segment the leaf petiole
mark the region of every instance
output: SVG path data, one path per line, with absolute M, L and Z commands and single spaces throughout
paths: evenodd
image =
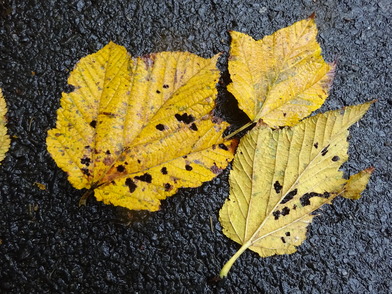
M 241 254 L 245 251 L 252 245 L 251 241 L 247 241 L 249 242 L 244 243 L 241 247 L 226 263 L 222 268 L 222 269 L 220 273 L 220 278 L 224 278 L 227 277 L 228 273 L 230 270 L 235 261 L 239 258 Z
M 231 133 L 225 137 L 223 138 L 226 140 L 230 139 L 234 136 L 236 135 L 240 132 L 248 128 L 248 127 L 252 126 L 253 122 L 251 121 L 247 123 L 238 129 Z

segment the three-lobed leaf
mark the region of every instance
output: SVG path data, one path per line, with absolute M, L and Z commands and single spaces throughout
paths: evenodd
M 232 83 L 228 85 L 228 89 L 238 101 L 240 107 L 249 117 L 254 122 L 261 120 L 271 127 L 292 126 L 321 106 L 327 97 L 334 73 L 334 65 L 326 63 L 321 55 L 321 48 L 316 39 L 317 35 L 317 29 L 314 19 L 310 18 L 297 22 L 257 41 L 248 35 L 243 33 L 232 31 L 230 53 L 228 65 Z
M 332 111 L 306 119 L 294 127 L 274 130 L 264 126 L 259 126 L 253 129 L 242 138 L 235 156 L 233 168 L 230 174 L 230 197 L 224 204 L 220 212 L 220 221 L 222 225 L 224 234 L 242 246 L 238 253 L 226 264 L 221 273 L 222 277 L 226 276 L 231 266 L 241 253 L 248 248 L 258 253 L 261 257 L 265 257 L 278 254 L 289 254 L 295 252 L 297 247 L 305 240 L 307 227 L 314 217 L 313 212 L 324 204 L 329 203 L 338 195 L 343 195 L 348 198 L 357 199 L 366 185 L 373 169 L 367 169 L 347 180 L 343 179 L 343 172 L 338 169 L 348 158 L 347 152 L 348 146 L 347 138 L 348 134 L 348 128 L 362 117 L 372 103 L 366 103 L 361 105 L 348 107 L 343 110 Z
M 216 122 L 212 114 L 217 92 L 215 85 L 219 77 L 219 72 L 215 66 L 218 55 L 210 59 L 205 59 L 186 52 L 163 52 L 136 58 L 131 57 L 124 48 L 111 42 L 98 52 L 81 59 L 69 78 L 69 83 L 76 88 L 72 93 L 63 93 L 57 121 L 56 128 L 48 132 L 47 143 L 48 149 L 58 166 L 68 173 L 69 180 L 75 188 L 94 189 L 95 196 L 98 200 L 132 209 L 159 210 L 160 200 L 174 194 L 180 187 L 196 187 L 216 176 L 232 159 L 235 142 L 223 140 L 222 133 L 228 125 L 224 122 Z
M 10 145 L 10 139 L 8 135 L 7 134 L 6 121 L 6 117 L 5 117 L 7 110 L 6 104 L 1 88 L 0 91 L 0 164 L 2 163 L 1 162 L 4 158 L 6 153 L 9 149 Z

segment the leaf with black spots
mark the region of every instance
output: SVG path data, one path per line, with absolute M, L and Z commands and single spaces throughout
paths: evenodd
M 62 93 L 61 108 L 57 111 L 57 127 L 48 132 L 47 142 L 48 150 L 60 168 L 67 172 L 69 180 L 76 189 L 86 188 L 94 191 L 94 195 L 98 200 L 132 209 L 155 211 L 159 209 L 160 201 L 173 194 L 181 187 L 196 187 L 213 178 L 232 160 L 236 142 L 222 139 L 222 133 L 229 124 L 215 121 L 212 114 L 217 93 L 215 85 L 219 78 L 219 72 L 216 66 L 217 56 L 210 59 L 205 59 L 186 52 L 163 52 L 136 58 L 130 56 L 124 48 L 111 42 L 98 52 L 81 59 L 69 77 L 69 82 L 75 89 L 72 93 Z M 223 148 L 214 148 L 219 144 Z
M 294 127 L 274 130 L 266 126 L 258 126 L 250 131 L 241 139 L 230 175 L 230 197 L 224 204 L 220 212 L 220 221 L 225 235 L 242 246 L 236 254 L 226 263 L 221 272 L 221 277 L 225 277 L 236 259 L 247 249 L 255 251 L 262 257 L 293 253 L 300 244 L 305 240 L 307 227 L 314 217 L 313 212 L 325 204 L 330 204 L 333 199 L 339 195 L 356 200 L 367 185 L 372 169 L 368 169 L 346 180 L 340 167 L 348 158 L 348 128 L 365 114 L 372 102 L 314 116 L 302 121 Z

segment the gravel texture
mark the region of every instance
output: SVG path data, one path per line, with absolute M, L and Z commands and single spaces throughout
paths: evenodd
M 4 1 L 0 2 L 0 81 L 8 106 L 8 125 L 12 146 L 0 168 L 0 293 L 392 293 L 391 228 L 392 197 L 391 192 L 392 154 L 391 121 L 392 7 L 391 0 L 368 1 L 354 0 L 253 1 L 203 0 L 190 1 L 52 0 Z M 350 161 L 343 166 L 348 175 L 370 166 L 375 166 L 376 170 L 363 197 L 357 201 L 337 199 L 332 206 L 324 207 L 310 227 L 308 238 L 295 254 L 262 259 L 254 252 L 245 252 L 233 267 L 227 279 L 217 282 L 213 278 L 239 246 L 224 236 L 218 221 L 218 212 L 228 194 L 228 170 L 212 181 L 196 189 L 182 189 L 179 193 L 163 202 L 158 213 L 133 213 L 89 199 L 87 206 L 78 208 L 78 201 L 84 191 L 74 189 L 68 182 L 65 174 L 55 164 L 46 150 L 45 141 L 47 130 L 55 126 L 56 114 L 62 91 L 67 90 L 67 77 L 77 61 L 82 57 L 98 50 L 111 40 L 126 47 L 133 56 L 168 50 L 189 51 L 208 58 L 219 52 L 228 52 L 229 44 L 228 30 L 237 30 L 259 38 L 309 16 L 314 11 L 320 32 L 319 38 L 326 60 L 337 61 L 337 74 L 330 97 L 321 110 L 335 109 L 347 105 L 378 99 L 367 114 L 351 131 Z M 243 117 L 235 117 L 226 103 L 223 91 L 218 103 L 222 114 L 236 124 L 243 121 Z M 40 190 L 36 183 L 46 184 L 46 190 Z M 220 64 L 224 68 L 227 54 Z

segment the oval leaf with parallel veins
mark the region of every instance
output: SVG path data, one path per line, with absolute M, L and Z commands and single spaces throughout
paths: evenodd
M 228 124 L 215 122 L 212 113 L 217 92 L 215 86 L 219 77 L 219 72 L 215 66 L 218 55 L 210 59 L 205 59 L 186 52 L 163 52 L 136 58 L 131 57 L 124 48 L 111 42 L 98 52 L 81 59 L 69 77 L 69 83 L 76 88 L 72 93 L 63 93 L 56 127 L 48 132 L 47 145 L 50 153 L 60 168 L 67 172 L 69 180 L 76 189 L 88 188 L 94 191 L 95 197 L 99 200 L 131 209 L 155 211 L 159 209 L 160 201 L 173 194 L 181 187 L 196 187 L 216 176 L 232 159 L 235 141 L 225 141 L 221 136 Z

